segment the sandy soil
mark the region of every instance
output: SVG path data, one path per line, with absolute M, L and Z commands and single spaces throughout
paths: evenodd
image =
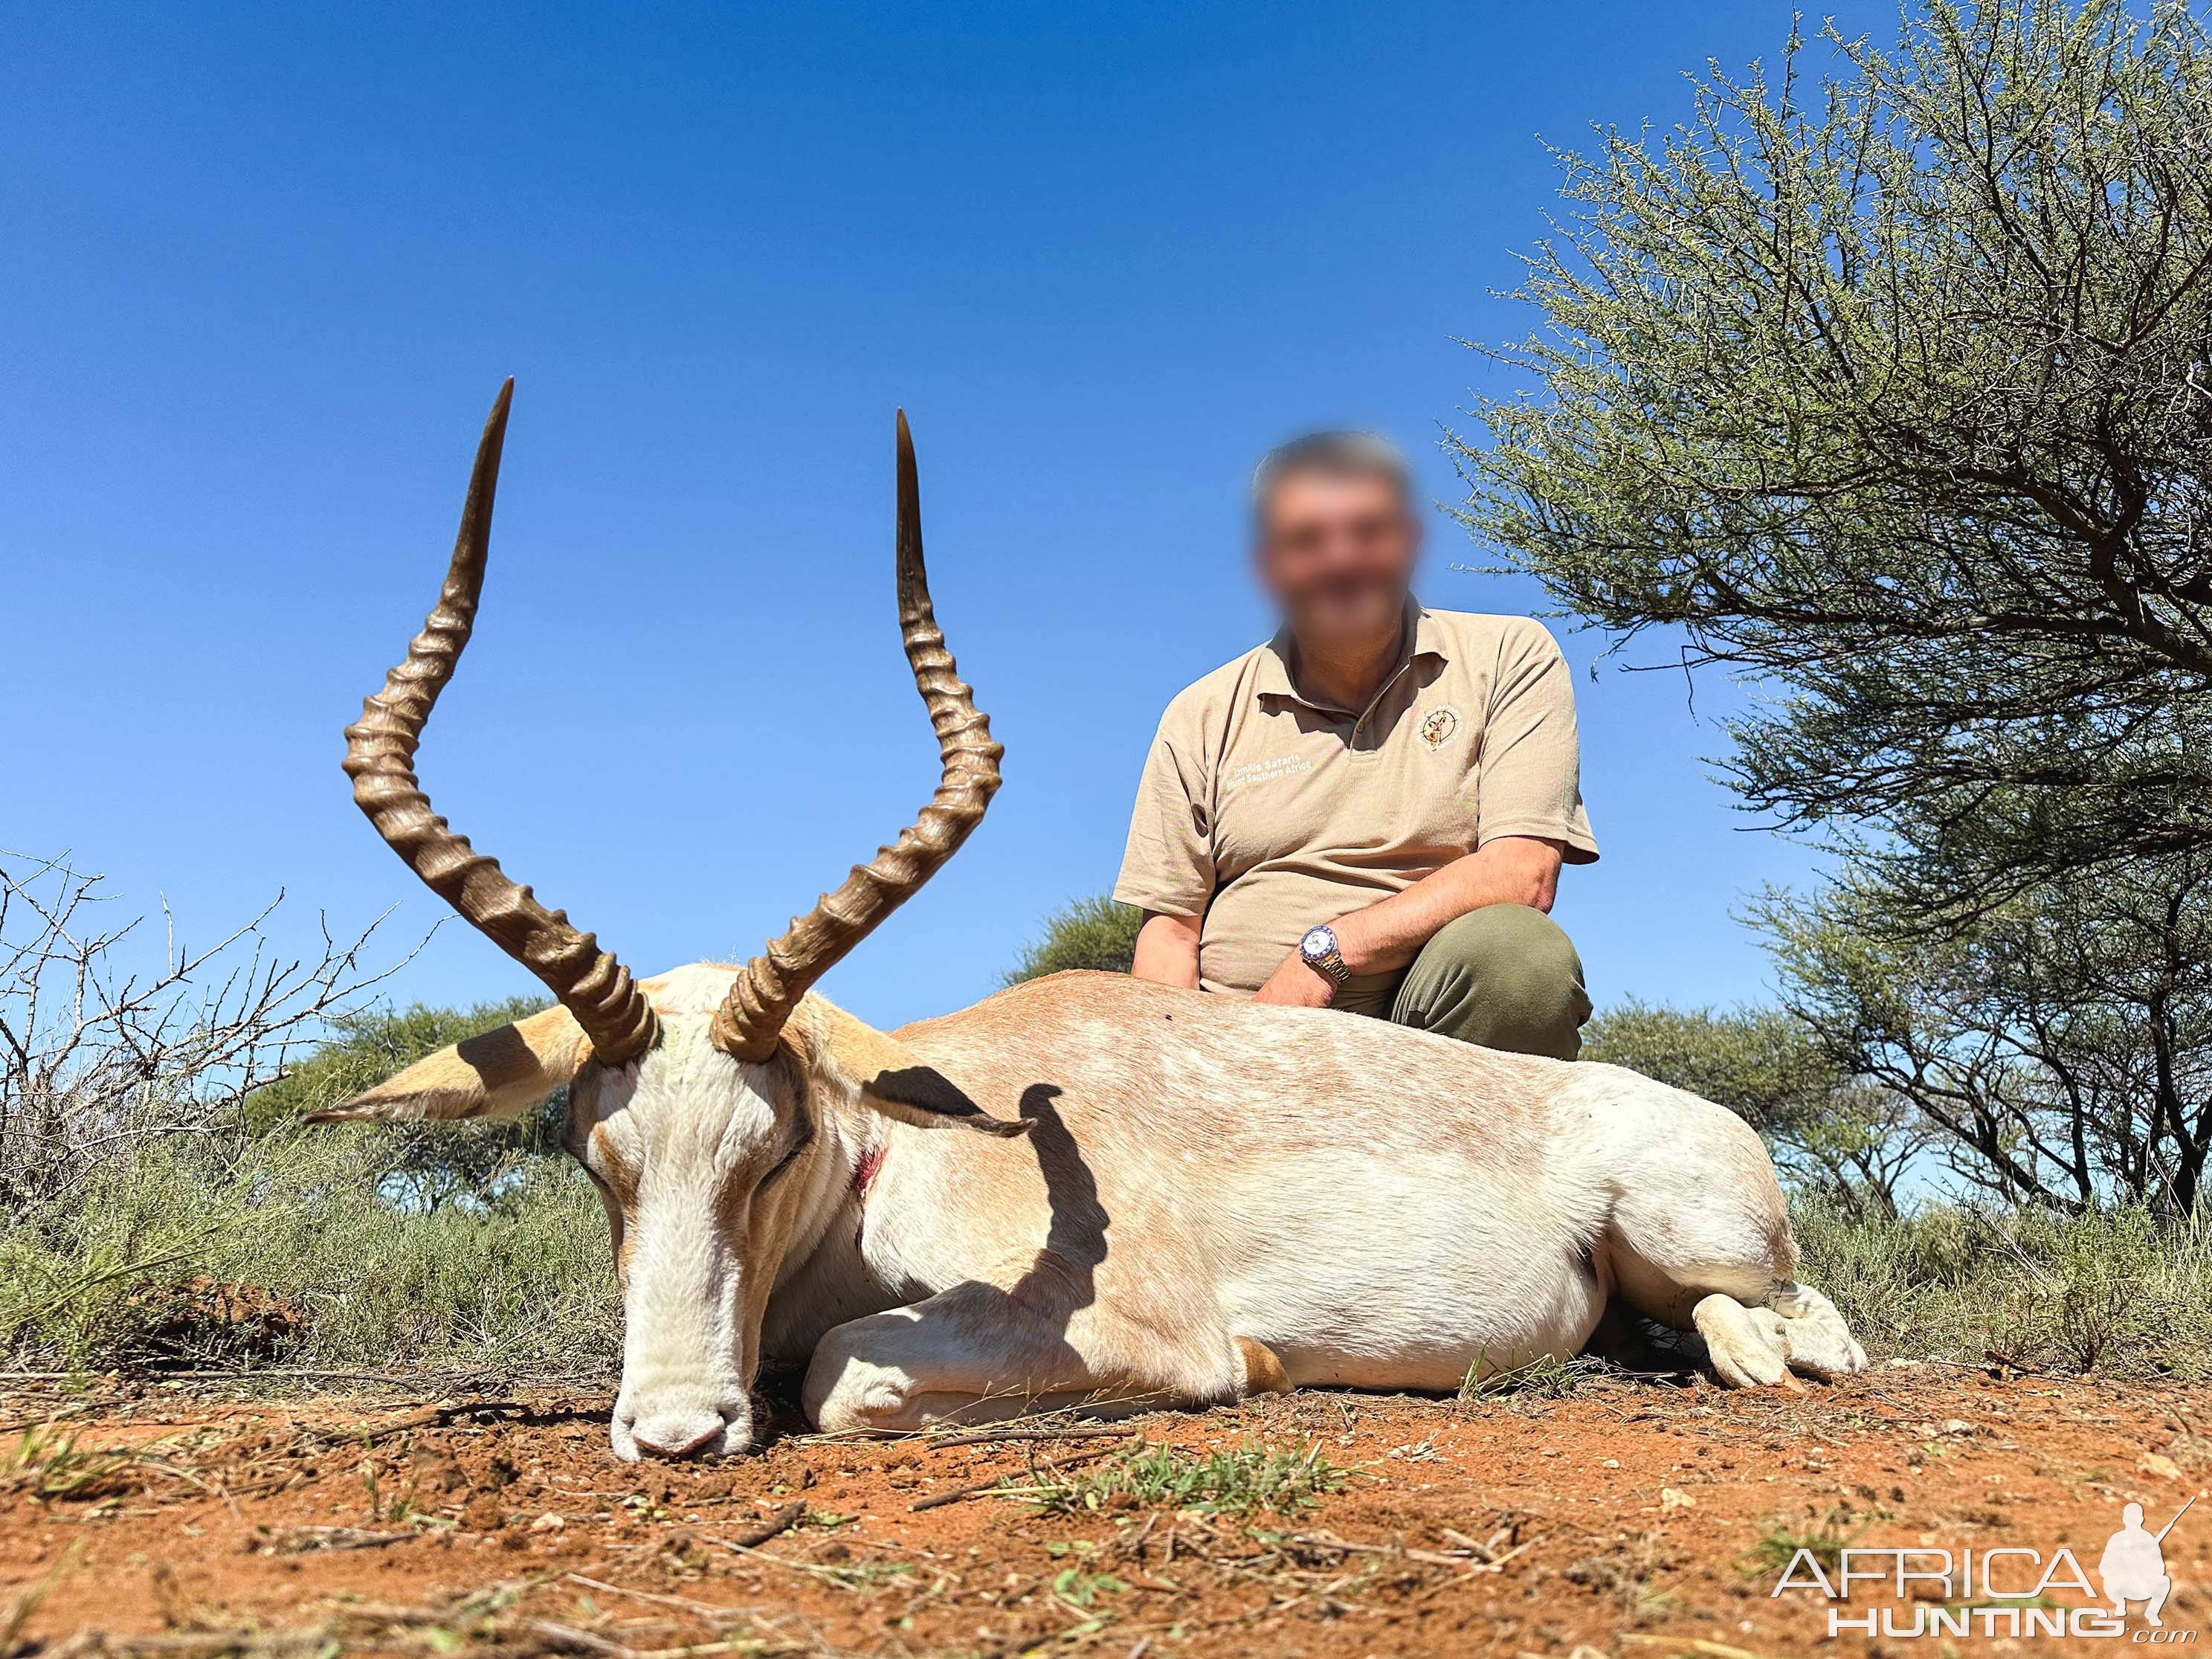
M 1336 1465 L 1343 1483 L 1300 1513 L 1206 1514 L 1124 1497 L 1067 1516 L 1017 1492 L 951 1496 L 1006 1476 L 1030 1490 L 1123 1455 L 1123 1438 L 842 1441 L 785 1432 L 762 1454 L 726 1464 L 621 1466 L 607 1452 L 599 1398 L 541 1396 L 429 1409 L 390 1397 L 228 1405 L 168 1385 L 125 1401 L 15 1392 L 0 1402 L 0 1656 L 70 1652 L 626 1652 L 1206 1655 L 1752 1656 L 2116 1651 L 2212 1624 L 2212 1503 L 2200 1504 L 2166 1539 L 2166 1629 L 2117 1640 L 1831 1637 L 1817 1589 L 1768 1594 L 1798 1540 L 1832 1564 L 1837 1546 L 2073 1551 L 2091 1574 L 2126 1501 L 2142 1502 L 2153 1526 L 2212 1481 L 2212 1401 L 2186 1393 L 1919 1366 L 1795 1394 L 1615 1382 L 1557 1400 L 1516 1396 L 1467 1402 L 1307 1393 L 1201 1414 L 1152 1414 L 1115 1429 L 1197 1452 L 1255 1443 Z M 1863 1584 L 1849 1607 L 1912 1622 L 1915 1601 Z M 2067 1607 L 2088 1598 L 2056 1583 L 2037 1606 Z

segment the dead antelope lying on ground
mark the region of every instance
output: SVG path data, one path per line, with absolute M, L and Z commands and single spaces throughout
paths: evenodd
M 1099 1409 L 1214 1402 L 1303 1384 L 1448 1390 L 1466 1375 L 1580 1352 L 1611 1297 L 1704 1338 L 1720 1377 L 1737 1387 L 1860 1370 L 1865 1358 L 1827 1299 L 1792 1278 L 1797 1256 L 1771 1165 L 1757 1136 L 1722 1108 L 1619 1069 L 1502 1054 L 1350 1014 L 1267 1006 L 1095 973 L 1063 973 L 885 1036 L 808 988 L 954 854 L 999 787 L 1000 754 L 935 624 L 923 562 L 915 464 L 903 416 L 898 425 L 897 594 L 904 647 L 940 743 L 943 781 L 918 821 L 744 968 L 696 963 L 641 982 L 434 815 L 411 769 L 421 732 L 471 632 L 481 589 L 511 381 L 487 423 L 440 605 L 347 737 L 356 799 L 393 848 L 463 916 L 545 981 L 559 1006 L 433 1055 L 323 1118 L 446 1119 L 520 1113 L 569 1086 L 568 1143 L 605 1200 L 625 1304 L 624 1369 L 611 1434 L 619 1457 L 737 1453 L 753 1440 L 748 1391 L 764 1355 L 808 1362 L 803 1401 L 823 1429 L 903 1429 L 1077 1403 Z

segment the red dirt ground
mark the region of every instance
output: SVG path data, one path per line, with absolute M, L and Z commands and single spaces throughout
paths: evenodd
M 995 1493 L 917 1509 L 926 1499 L 1054 1464 L 1109 1463 L 1125 1443 L 1101 1438 L 841 1440 L 786 1433 L 761 1455 L 718 1465 L 620 1465 L 608 1455 L 599 1398 L 538 1396 L 427 1412 L 403 1401 L 215 1403 L 172 1385 L 122 1401 L 18 1393 L 0 1401 L 0 1659 L 66 1653 L 705 1653 L 1231 1655 L 1487 1654 L 1589 1659 L 2116 1651 L 2149 1634 L 2133 1612 L 2120 1640 L 1831 1637 L 1816 1590 L 1769 1594 L 1796 1538 L 1869 1547 L 2072 1549 L 2091 1574 L 2126 1501 L 2142 1502 L 2153 1527 L 2212 1481 L 2212 1430 L 2203 1395 L 1923 1365 L 1796 1394 L 1610 1382 L 1556 1401 L 1523 1395 L 1463 1401 L 1311 1393 L 1115 1425 L 1194 1452 L 1254 1441 L 1345 1469 L 1343 1486 L 1298 1514 L 1202 1515 L 1123 1498 L 1069 1516 Z M 2169 1637 L 2212 1624 L 2212 1503 L 2202 1504 L 2166 1539 Z M 1859 1587 L 1850 1609 L 1914 1615 L 1886 1586 Z M 2041 1606 L 2081 1605 L 2081 1593 L 2054 1586 Z

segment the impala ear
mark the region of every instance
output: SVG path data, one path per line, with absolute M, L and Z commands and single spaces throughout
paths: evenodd
M 786 1032 L 804 1066 L 857 1091 L 863 1103 L 890 1118 L 921 1128 L 958 1127 L 997 1137 L 1018 1136 L 1034 1127 L 1033 1119 L 1006 1120 L 991 1115 L 969 1097 L 953 1081 L 902 1044 L 817 998 L 810 998 L 813 1018 L 786 1026 Z
M 306 1121 L 432 1121 L 511 1116 L 530 1110 L 575 1077 L 592 1052 L 581 1027 L 565 1007 L 556 1006 L 437 1051 L 341 1105 L 308 1114 Z

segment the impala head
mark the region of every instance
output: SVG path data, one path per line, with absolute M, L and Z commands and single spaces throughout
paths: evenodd
M 793 1236 L 825 1197 L 824 1124 L 868 1111 L 920 1127 L 957 1126 L 1006 1135 L 1027 1126 L 988 1117 L 909 1052 L 807 994 L 811 986 L 949 858 L 980 820 L 1000 781 L 1000 752 L 936 628 L 923 564 L 915 460 L 904 416 L 898 417 L 897 591 L 903 647 L 939 741 L 943 779 L 920 818 L 742 969 L 697 963 L 642 982 L 434 815 L 412 769 L 421 733 L 472 631 L 483 574 L 511 381 L 499 393 L 481 442 L 441 602 L 346 738 L 355 799 L 388 844 L 462 916 L 545 982 L 556 1006 L 436 1053 L 317 1120 L 439 1120 L 515 1115 L 568 1087 L 568 1143 L 605 1201 L 625 1305 L 624 1367 L 611 1437 L 620 1457 L 736 1453 L 752 1443 L 750 1399 L 764 1308 Z

